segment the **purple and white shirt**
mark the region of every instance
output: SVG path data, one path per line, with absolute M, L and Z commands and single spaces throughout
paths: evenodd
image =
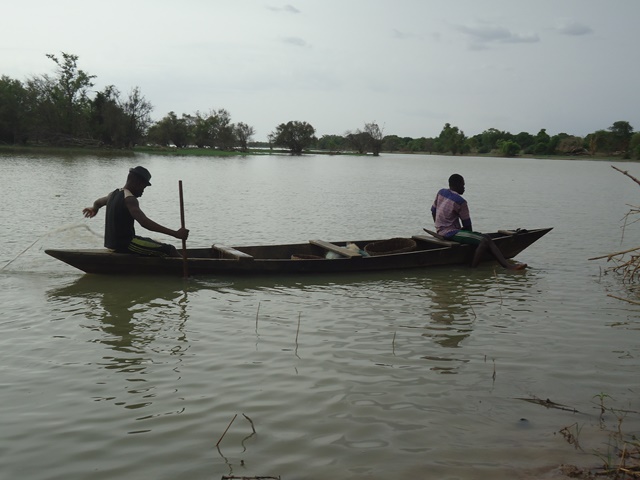
M 456 234 L 460 229 L 472 230 L 472 225 L 468 205 L 466 201 L 461 195 L 454 191 L 449 189 L 443 188 L 438 192 L 435 200 L 431 208 L 432 213 L 435 218 L 435 225 L 438 234 L 446 237 L 450 237 Z

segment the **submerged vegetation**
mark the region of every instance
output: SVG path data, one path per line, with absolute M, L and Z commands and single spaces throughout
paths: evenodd
M 609 267 L 609 270 L 621 275 L 623 283 L 633 288 L 637 286 L 640 281 L 640 246 L 636 246 L 628 249 L 589 259 L 594 260 L 605 259 L 609 262 L 613 262 L 613 266 Z M 640 206 L 629 205 L 629 210 L 624 218 L 623 231 L 623 237 L 626 227 L 640 221 Z M 624 171 L 614 166 L 611 167 L 633 180 L 636 184 L 640 185 L 640 180 L 627 172 L 629 171 Z M 609 295 L 625 301 L 631 303 L 640 305 L 640 301 L 626 298 L 622 298 L 614 295 Z
M 588 479 L 594 479 L 599 478 L 621 480 L 631 480 L 640 478 L 640 440 L 635 433 L 625 431 L 624 422 L 629 416 L 640 414 L 638 411 L 608 406 L 613 399 L 607 394 L 602 392 L 593 396 L 594 405 L 599 409 L 597 429 L 607 437 L 602 446 L 593 448 L 582 443 L 581 436 L 585 425 L 575 422 L 560 429 L 558 433 L 563 437 L 566 442 L 577 450 L 593 454 L 598 460 L 596 465 L 591 468 L 580 468 L 576 466 L 565 466 L 561 468 L 562 473 L 571 478 Z

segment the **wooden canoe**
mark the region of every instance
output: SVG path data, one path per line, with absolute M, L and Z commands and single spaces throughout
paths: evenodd
M 359 272 L 430 267 L 451 265 L 470 264 L 475 247 L 446 241 L 427 235 L 410 236 L 416 245 L 409 251 L 368 256 L 365 247 L 381 240 L 364 240 L 352 242 L 328 242 L 321 240 L 312 240 L 307 243 L 257 246 L 239 246 L 231 247 L 215 244 L 209 248 L 198 248 L 186 249 L 189 275 L 234 275 L 328 273 Z M 183 258 L 171 258 L 149 257 L 115 253 L 106 249 L 63 250 L 58 249 L 47 249 L 47 254 L 87 273 L 98 274 L 183 275 Z M 501 231 L 489 234 L 507 259 L 514 257 L 549 232 L 552 228 L 532 229 L 534 230 Z M 359 249 L 346 248 L 351 243 L 355 243 Z

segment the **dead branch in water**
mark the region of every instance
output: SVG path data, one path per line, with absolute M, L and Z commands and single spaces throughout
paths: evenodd
M 535 397 L 529 398 L 516 397 L 515 399 L 521 400 L 543 406 L 547 408 L 551 408 L 560 410 L 569 411 L 575 413 L 579 413 L 578 410 L 572 407 L 554 402 L 549 399 L 543 400 L 539 398 L 534 396 Z
M 640 281 L 640 253 L 636 253 L 640 250 L 640 246 L 609 254 L 591 258 L 589 260 L 607 259 L 607 262 L 614 260 L 617 264 L 609 269 L 614 272 L 622 275 L 623 283 L 634 283 Z M 629 205 L 630 209 L 624 217 L 623 232 L 621 242 L 624 238 L 624 233 L 627 226 L 640 221 L 640 218 L 631 218 L 640 214 L 640 207 Z M 612 165 L 612 168 L 633 180 L 636 184 L 640 185 L 640 180 L 626 171 Z M 640 304 L 640 302 L 625 300 L 635 304 Z M 614 298 L 619 298 L 614 296 L 610 295 Z
M 235 414 L 220 438 L 216 444 L 216 447 L 219 447 L 218 446 L 235 420 L 237 416 L 237 414 Z
M 615 257 L 617 256 L 621 256 L 628 253 L 635 251 L 640 250 L 640 247 L 635 247 L 630 249 L 605 255 L 594 257 L 588 259 L 589 261 L 607 258 L 607 261 L 609 261 Z
M 612 298 L 630 303 L 636 305 L 640 305 L 640 301 L 637 301 L 621 297 L 611 294 L 606 295 Z
M 635 182 L 640 185 L 640 180 L 639 180 L 630 174 L 629 175 L 628 171 L 624 171 L 612 165 L 611 167 L 616 170 L 632 179 Z
M 243 413 L 242 415 L 248 420 L 251 426 L 253 433 L 256 433 L 255 427 L 253 422 L 248 416 Z
M 252 477 L 244 476 L 237 476 L 231 475 L 233 476 L 223 476 L 222 475 L 221 480 L 279 480 L 282 478 L 279 476 L 250 476 Z

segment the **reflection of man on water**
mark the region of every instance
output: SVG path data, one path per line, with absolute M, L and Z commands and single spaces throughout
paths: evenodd
M 433 294 L 431 298 L 433 303 L 429 310 L 429 315 L 434 323 L 427 326 L 427 330 L 432 333 L 422 334 L 433 338 L 435 342 L 443 347 L 454 348 L 460 347 L 460 343 L 469 336 L 472 330 L 472 319 L 469 313 L 473 311 L 468 303 L 464 301 L 467 285 L 459 284 L 457 280 L 443 280 L 433 283 L 430 287 Z
M 72 310 L 88 320 L 81 325 L 95 333 L 90 342 L 94 344 L 103 344 L 116 353 L 106 357 L 112 361 L 105 368 L 118 368 L 148 364 L 152 354 L 161 353 L 171 355 L 178 355 L 189 346 L 184 329 L 187 320 L 188 290 L 176 288 L 175 282 L 163 278 L 142 282 L 137 278 L 125 277 L 114 283 L 112 277 L 85 275 L 68 285 L 50 291 L 49 295 L 63 309 L 74 308 Z M 162 332 L 160 347 L 151 348 L 151 344 L 156 341 L 159 332 Z
M 93 218 L 101 207 L 106 206 L 105 233 L 105 247 L 120 253 L 132 253 L 153 256 L 168 256 L 179 257 L 179 254 L 174 246 L 158 242 L 149 238 L 140 237 L 135 235 L 134 220 L 146 229 L 184 240 L 188 238 L 189 230 L 182 227 L 177 230 L 172 230 L 159 224 L 148 218 L 140 208 L 138 200 L 142 195 L 146 187 L 150 185 L 151 174 L 147 169 L 141 166 L 130 169 L 125 186 L 115 190 L 106 196 L 96 199 L 92 207 L 83 209 L 84 217 Z

